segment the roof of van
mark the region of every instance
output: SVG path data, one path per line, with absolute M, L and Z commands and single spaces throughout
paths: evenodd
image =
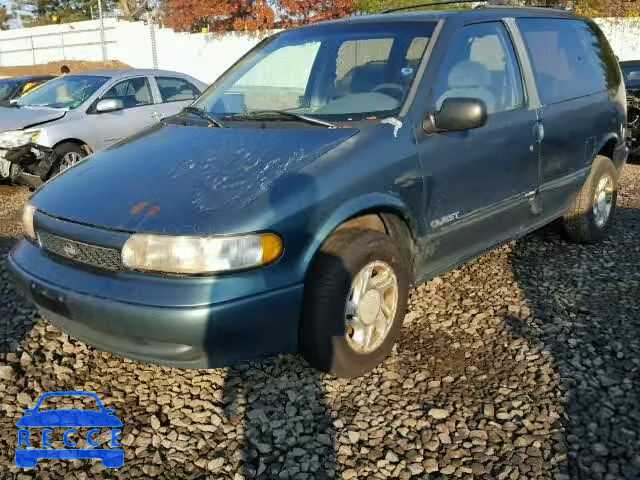
M 469 20 L 482 19 L 534 17 L 553 18 L 581 18 L 569 11 L 549 8 L 525 7 L 501 7 L 495 6 L 487 7 L 481 6 L 477 8 L 433 10 L 413 12 L 403 12 L 369 15 L 358 15 L 343 19 L 328 21 L 310 25 L 310 27 L 334 24 L 357 24 L 394 22 L 429 21 L 435 21 L 454 17 L 463 21 Z

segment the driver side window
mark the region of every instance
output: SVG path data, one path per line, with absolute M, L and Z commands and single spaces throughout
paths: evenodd
M 513 110 L 523 107 L 525 102 L 522 78 L 514 48 L 504 25 L 499 22 L 466 25 L 458 32 L 448 50 L 448 54 L 443 63 L 435 90 L 436 108 L 440 109 L 445 99 L 466 97 L 482 100 L 486 105 L 488 115 Z
M 103 95 L 102 99 L 118 99 L 122 101 L 125 109 L 152 104 L 153 99 L 148 80 L 142 77 L 125 80 L 116 84 L 112 87 Z
M 336 97 L 357 93 L 368 92 L 378 84 L 391 83 L 390 79 L 384 79 L 388 69 L 388 63 L 394 38 L 374 38 L 360 40 L 346 41 L 340 46 L 336 63 L 335 88 Z

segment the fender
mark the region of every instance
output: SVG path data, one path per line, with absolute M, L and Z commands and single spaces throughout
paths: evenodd
M 95 152 L 94 151 L 92 147 L 86 142 L 80 139 L 76 138 L 66 138 L 64 139 L 59 141 L 55 143 L 55 145 L 51 148 L 54 149 L 64 143 L 73 143 L 77 144 L 82 147 L 86 151 L 88 155 L 90 155 Z
M 616 158 L 616 152 L 621 146 L 625 146 L 625 142 L 620 140 L 622 132 L 618 133 L 614 132 L 609 132 L 603 136 L 595 146 L 595 149 L 589 160 L 588 167 L 591 168 L 596 157 L 599 153 L 604 152 L 609 156 L 618 170 L 621 168 L 624 161 Z
M 389 212 L 397 214 L 406 221 L 415 237 L 419 236 L 419 225 L 416 216 L 400 198 L 390 193 L 386 193 L 374 192 L 354 198 L 342 204 L 329 215 L 315 234 L 312 240 L 307 246 L 301 261 L 301 269 L 305 275 L 308 267 L 319 249 L 329 236 L 342 224 L 350 219 L 364 214 L 376 212 Z

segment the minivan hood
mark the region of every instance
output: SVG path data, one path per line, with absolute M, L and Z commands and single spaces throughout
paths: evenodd
M 0 132 L 23 129 L 32 126 L 52 121 L 61 118 L 66 114 L 66 110 L 62 109 L 18 107 L 0 107 Z
M 52 216 L 90 225 L 125 231 L 172 234 L 185 234 L 185 228 L 211 229 L 214 222 L 227 213 L 239 211 L 268 189 L 278 178 L 297 171 L 357 133 L 355 129 L 298 128 L 294 129 L 268 128 L 209 128 L 162 123 L 90 157 L 43 186 L 31 200 L 35 207 Z

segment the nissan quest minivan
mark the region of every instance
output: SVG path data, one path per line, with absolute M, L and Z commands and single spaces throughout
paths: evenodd
M 216 367 L 285 352 L 299 352 L 315 367 L 339 376 L 358 376 L 378 365 L 391 351 L 405 316 L 409 289 L 492 248 L 561 218 L 568 238 L 585 244 L 605 238 L 615 213 L 617 181 L 627 158 L 625 90 L 619 65 L 603 34 L 592 21 L 549 9 L 479 8 L 466 10 L 387 14 L 322 23 L 273 35 L 243 57 L 186 110 L 73 166 L 36 192 L 24 212 L 25 238 L 12 250 L 8 261 L 17 281 L 49 321 L 89 344 L 127 357 L 179 367 Z

